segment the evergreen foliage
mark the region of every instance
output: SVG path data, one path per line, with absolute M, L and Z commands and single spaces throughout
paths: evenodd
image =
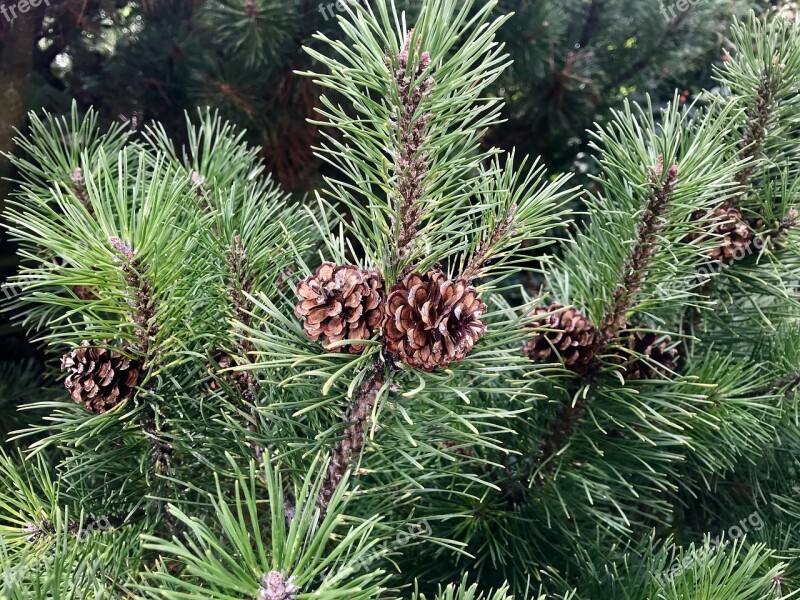
M 501 119 L 502 100 L 493 93 L 511 59 L 498 36 L 508 20 L 492 1 L 425 0 L 413 17 L 386 0 L 347 6 L 338 14 L 339 35 L 318 34 L 306 50 L 316 66 L 301 74 L 325 91 L 318 104 L 319 156 L 331 169 L 314 201 L 296 205 L 272 180 L 244 131 L 207 108 L 187 117 L 184 146 L 173 142 L 168 125 L 149 125 L 140 136 L 119 126 L 103 128 L 96 113 L 31 116 L 31 130 L 18 139 L 27 156 L 12 159 L 21 177 L 4 219 L 23 261 L 8 309 L 47 352 L 50 380 L 59 366 L 71 388 L 28 402 L 25 427 L 11 436 L 0 456 L 0 561 L 3 598 L 250 598 L 262 600 L 369 598 L 464 600 L 631 598 L 735 600 L 792 598 L 800 591 L 800 423 L 798 419 L 798 219 L 800 30 L 786 19 L 751 16 L 733 26 L 731 53 L 716 74 L 720 87 L 695 106 L 626 103 L 592 133 L 598 174 L 589 193 L 534 161 L 485 146 L 485 133 Z M 567 309 L 581 316 L 581 369 L 563 359 Z M 344 328 L 378 305 L 383 318 L 366 339 L 346 339 Z M 545 281 L 534 298 L 516 282 L 522 271 Z M 274 52 L 257 31 L 232 38 Z M 203 17 L 212 20 L 239 7 L 219 1 Z M 571 208 L 581 198 L 589 217 L 579 225 Z M 269 2 L 256 0 L 245 5 L 262 16 Z M 523 353 L 531 340 L 553 352 Z M 244 53 L 254 65 L 265 56 Z

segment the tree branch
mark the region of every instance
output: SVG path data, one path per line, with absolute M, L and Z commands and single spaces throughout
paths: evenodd
M 462 278 L 470 282 L 477 278 L 481 275 L 483 268 L 489 260 L 489 255 L 491 251 L 497 244 L 510 230 L 514 222 L 514 218 L 517 206 L 515 204 L 511 208 L 505 220 L 498 224 L 489 238 L 484 238 L 467 266 L 461 275 Z
M 598 337 L 593 352 L 596 356 L 614 340 L 627 321 L 627 314 L 644 281 L 654 253 L 658 233 L 663 226 L 663 218 L 668 209 L 677 182 L 678 170 L 677 165 L 672 165 L 664 176 L 663 157 L 659 157 L 659 161 L 649 174 L 650 188 L 649 196 L 637 230 L 635 242 L 624 265 L 621 283 L 613 293 L 611 301 L 598 328 Z M 554 469 L 555 463 L 551 460 L 572 436 L 591 398 L 594 381 L 588 390 L 572 403 L 562 407 L 540 446 L 536 467 L 550 461 L 550 472 Z M 537 482 L 541 483 L 541 474 Z
M 585 48 L 588 44 L 592 37 L 594 30 L 599 22 L 601 13 L 604 9 L 607 0 L 592 0 L 588 10 L 586 18 L 579 39 L 578 44 L 581 49 Z
M 416 115 L 421 104 L 430 94 L 434 83 L 431 77 L 418 81 L 430 64 L 430 55 L 426 52 L 418 53 L 421 39 L 417 39 L 416 58 L 418 63 L 412 71 L 412 76 L 408 75 L 410 45 L 414 34 L 412 30 L 407 33 L 404 47 L 397 57 L 399 67 L 392 72 L 399 96 L 400 107 L 393 117 L 392 125 L 397 139 L 397 148 L 392 154 L 394 162 L 395 194 L 397 198 L 396 219 L 394 225 L 395 235 L 392 264 L 396 269 L 406 260 L 411 252 L 422 215 L 422 199 L 425 193 L 423 181 L 428 173 L 430 158 L 423 148 L 426 141 L 426 130 L 431 114 Z M 401 280 L 413 267 L 408 265 L 397 277 Z M 387 55 L 386 63 L 390 68 L 391 62 Z
M 386 381 L 385 370 L 379 358 L 369 368 L 346 417 L 347 427 L 340 442 L 331 453 L 327 472 L 317 500 L 317 507 L 325 514 L 333 494 L 347 471 L 363 449 L 368 420 L 378 396 Z

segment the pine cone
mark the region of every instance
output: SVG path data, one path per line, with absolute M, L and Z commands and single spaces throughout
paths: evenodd
M 72 287 L 73 292 L 79 299 L 87 301 L 93 301 L 98 299 L 97 295 L 89 288 L 81 285 L 77 285 Z
M 210 366 L 209 372 L 217 377 L 226 381 L 242 390 L 246 390 L 253 383 L 252 372 L 243 370 L 241 371 L 225 371 L 228 369 L 235 367 L 239 364 L 237 360 L 229 354 L 223 351 L 215 351 L 212 355 L 215 365 Z M 212 379 L 209 383 L 210 390 L 216 390 L 220 388 L 219 382 Z
M 88 411 L 99 414 L 111 409 L 128 398 L 139 381 L 142 364 L 108 348 L 93 347 L 90 341 L 84 340 L 79 347 L 63 357 L 61 366 L 68 374 L 64 385 L 70 392 L 70 396 L 75 402 L 84 404 Z
M 678 352 L 675 348 L 670 347 L 671 343 L 671 336 L 662 336 L 656 333 L 643 331 L 632 331 L 622 330 L 620 334 L 621 347 L 627 350 L 621 360 L 624 364 L 625 369 L 624 378 L 628 380 L 657 379 L 667 376 L 676 369 Z
M 297 285 L 296 292 L 302 299 L 297 305 L 295 311 L 298 318 L 305 319 L 304 329 L 307 336 L 314 341 L 321 339 L 324 347 L 331 352 L 341 352 L 343 347 L 329 348 L 330 344 L 347 339 L 368 340 L 380 326 L 383 319 L 384 287 L 380 273 L 373 270 L 365 270 L 349 265 L 338 266 L 329 262 L 324 262 L 313 275 L 309 276 Z M 365 345 L 353 344 L 348 347 L 350 353 L 361 353 Z
M 477 291 L 465 279 L 449 280 L 440 271 L 432 271 L 426 274 L 412 273 L 393 286 L 388 298 L 384 328 L 387 351 L 398 357 L 409 366 L 431 371 L 437 366 L 445 368 L 452 363 L 463 360 L 485 331 L 486 325 L 480 320 L 486 311 L 486 305 L 477 297 Z
M 595 343 L 597 339 L 597 333 L 587 317 L 574 308 L 563 310 L 564 306 L 553 302 L 550 306 L 537 308 L 529 315 L 533 317 L 553 313 L 535 320 L 530 326 L 551 330 L 538 332 L 523 346 L 523 351 L 533 362 L 555 362 L 560 360 L 566 368 L 582 375 L 586 373 L 595 353 Z
M 711 211 L 698 211 L 693 216 L 693 220 L 701 222 L 703 229 L 709 233 L 723 236 L 719 246 L 712 249 L 708 256 L 713 261 L 728 263 L 739 260 L 745 256 L 753 240 L 754 233 L 741 211 L 724 204 Z M 700 234 L 694 233 L 686 237 L 690 242 L 699 238 Z

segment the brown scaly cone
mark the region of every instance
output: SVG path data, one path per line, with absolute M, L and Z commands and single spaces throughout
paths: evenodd
M 741 211 L 728 205 L 722 205 L 711 211 L 699 211 L 693 214 L 693 220 L 701 222 L 703 229 L 709 233 L 721 236 L 720 245 L 712 249 L 708 255 L 709 260 L 725 263 L 733 262 L 740 259 L 746 255 L 754 237 L 754 233 Z M 699 238 L 701 234 L 693 233 L 686 237 L 690 242 Z
M 678 353 L 677 349 L 671 347 L 671 337 L 645 331 L 631 331 L 623 330 L 620 334 L 620 346 L 628 351 L 618 360 L 624 363 L 624 379 L 629 380 L 662 379 L 676 370 Z
M 382 277 L 378 271 L 361 269 L 351 265 L 337 265 L 326 261 L 311 275 L 297 284 L 296 293 L 302 298 L 296 306 L 295 312 L 298 318 L 304 319 L 304 329 L 307 336 L 314 341 L 320 341 L 327 351 L 340 352 L 344 347 L 329 347 L 333 343 L 348 339 L 368 340 L 380 326 L 383 319 L 384 289 Z M 356 354 L 363 351 L 364 345 L 352 344 L 347 346 L 350 353 Z
M 61 367 L 67 374 L 65 385 L 74 401 L 83 405 L 91 412 L 99 414 L 108 411 L 130 397 L 140 378 L 141 364 L 137 361 L 108 348 L 93 347 L 91 342 L 83 340 L 80 347 L 63 356 Z
M 530 327 L 545 328 L 550 331 L 537 332 L 523 347 L 523 352 L 534 362 L 550 363 L 560 361 L 568 369 L 582 375 L 586 373 L 595 355 L 597 337 L 597 333 L 587 317 L 574 308 L 563 310 L 564 306 L 558 303 L 552 303 L 549 307 L 537 307 L 529 316 L 533 317 L 542 316 L 531 323 Z
M 213 353 L 212 358 L 216 365 L 209 366 L 209 373 L 217 378 L 235 386 L 241 390 L 247 390 L 252 385 L 253 381 L 251 372 L 246 370 L 238 371 L 226 371 L 239 365 L 239 362 L 231 355 L 223 351 L 217 351 Z M 215 391 L 221 387 L 219 380 L 213 379 L 209 383 L 210 389 Z
M 462 361 L 485 331 L 486 325 L 480 319 L 486 312 L 486 305 L 478 298 L 477 291 L 464 279 L 448 280 L 442 272 L 432 271 L 426 274 L 412 273 L 392 287 L 387 303 L 384 331 L 387 351 L 412 367 L 432 371 L 436 366 L 444 368 L 455 362 Z

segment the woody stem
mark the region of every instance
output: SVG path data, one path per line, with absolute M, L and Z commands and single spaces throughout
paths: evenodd
M 365 377 L 345 418 L 347 426 L 340 441 L 331 453 L 327 472 L 317 500 L 317 505 L 322 514 L 326 513 L 331 499 L 346 472 L 352 465 L 363 449 L 369 416 L 386 381 L 386 375 L 381 360 L 377 359 L 368 369 Z

